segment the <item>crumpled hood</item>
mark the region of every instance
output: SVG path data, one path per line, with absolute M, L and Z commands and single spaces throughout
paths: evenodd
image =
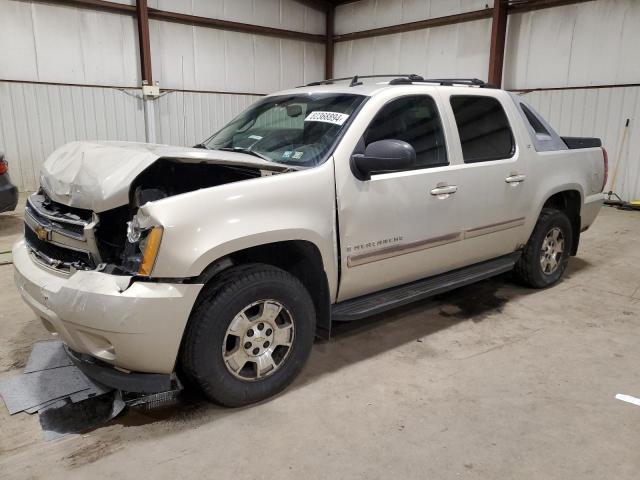
M 249 166 L 269 170 L 285 170 L 284 166 L 241 153 L 152 144 L 125 142 L 71 142 L 53 152 L 46 160 L 41 169 L 41 185 L 52 200 L 69 206 L 101 212 L 129 203 L 129 188 L 134 179 L 144 170 L 160 158 L 178 158 L 186 161 Z

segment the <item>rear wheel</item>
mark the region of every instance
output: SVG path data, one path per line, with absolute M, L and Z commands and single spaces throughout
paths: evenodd
M 561 277 L 568 263 L 572 241 L 572 229 L 570 220 L 564 212 L 554 209 L 546 208 L 543 209 L 532 234 L 515 269 L 517 275 L 527 285 L 536 288 L 546 288 L 556 283 Z
M 182 369 L 189 383 L 197 385 L 210 400 L 226 406 L 241 406 L 268 398 L 283 390 L 298 374 L 309 355 L 315 334 L 315 310 L 311 297 L 299 280 L 287 272 L 268 265 L 255 264 L 233 268 L 224 273 L 207 291 L 193 311 L 186 334 L 181 355 Z

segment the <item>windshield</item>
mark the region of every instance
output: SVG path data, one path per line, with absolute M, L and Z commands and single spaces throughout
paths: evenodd
M 206 149 L 236 151 L 251 154 L 275 162 L 299 166 L 315 166 L 323 161 L 347 123 L 350 117 L 366 97 L 360 95 L 346 94 L 304 94 L 268 97 L 252 106 L 202 144 Z

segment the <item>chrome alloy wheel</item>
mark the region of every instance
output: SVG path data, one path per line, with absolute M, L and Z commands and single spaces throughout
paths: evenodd
M 564 237 L 560 228 L 554 227 L 546 235 L 542 243 L 540 258 L 540 262 L 543 273 L 547 275 L 554 273 L 560 265 L 564 251 L 565 245 Z
M 223 360 L 229 372 L 237 378 L 248 381 L 260 380 L 273 374 L 281 367 L 289 354 L 293 344 L 295 329 L 293 318 L 287 309 L 278 301 L 270 299 L 255 302 L 247 306 L 235 316 L 227 329 L 222 349 Z

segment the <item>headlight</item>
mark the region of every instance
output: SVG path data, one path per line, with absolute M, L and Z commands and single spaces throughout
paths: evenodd
M 144 276 L 150 276 L 152 272 L 158 254 L 163 233 L 163 227 L 149 225 L 152 220 L 147 217 L 141 217 L 137 214 L 131 221 L 127 223 L 127 239 L 129 244 L 125 251 L 125 267 L 128 271 Z
M 150 276 L 154 266 L 161 242 L 163 231 L 163 227 L 153 227 L 140 242 L 140 249 L 142 253 L 142 259 L 138 273 L 141 275 Z
M 140 226 L 139 221 L 137 216 L 134 216 L 130 222 L 127 222 L 127 238 L 130 243 L 135 243 L 139 242 L 142 235 L 143 230 Z

